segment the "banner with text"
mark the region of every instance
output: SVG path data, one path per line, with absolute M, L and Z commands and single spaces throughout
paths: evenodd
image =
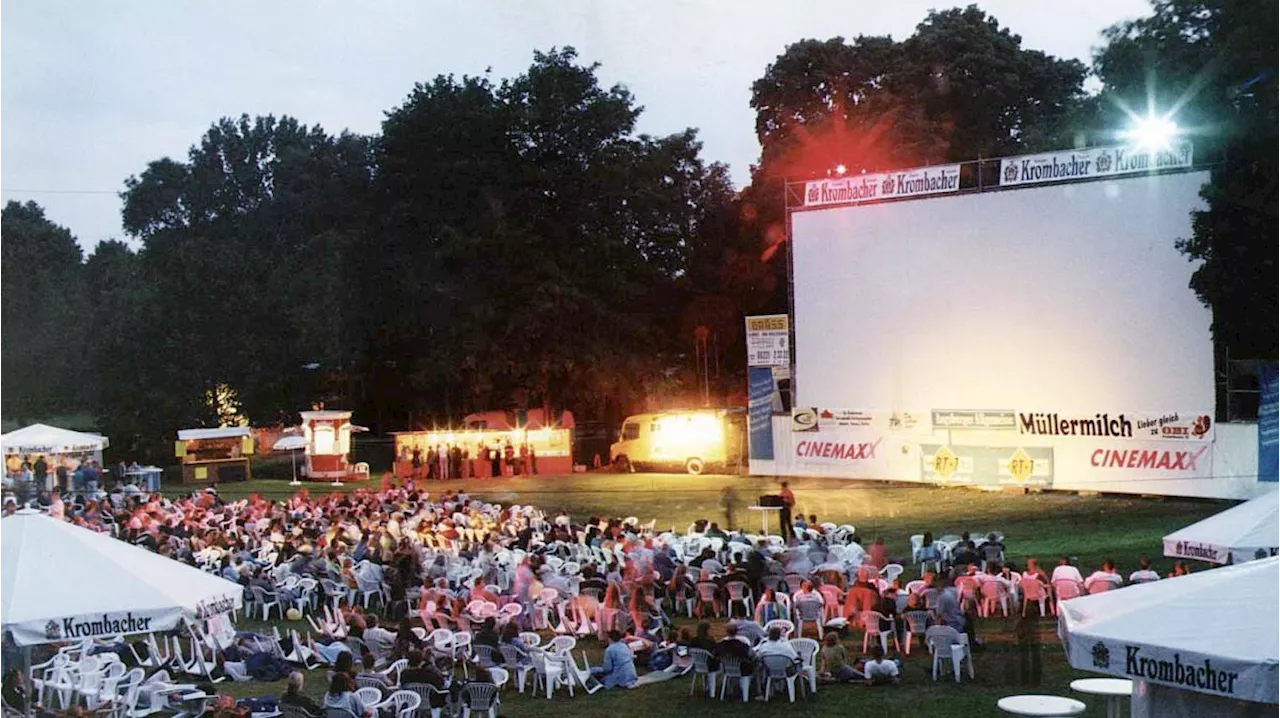
M 1208 412 L 1102 412 L 1093 414 L 1049 412 L 1019 412 L 1017 414 L 1017 429 L 1020 435 L 1031 437 L 1071 437 L 1146 440 L 1199 441 L 1209 442 L 1213 440 L 1214 421 Z
M 749 367 L 772 366 L 790 366 L 789 336 L 789 317 L 785 314 L 746 317 L 746 342 L 748 354 L 748 363 Z
M 952 193 L 959 190 L 960 165 L 956 164 L 868 174 L 805 182 L 804 207 L 814 207 L 859 203 L 890 199 Z
M 1082 179 L 1092 179 L 1192 167 L 1192 144 L 1183 142 L 1164 150 L 1149 151 L 1129 146 L 1116 146 L 1047 153 L 1001 159 L 1001 186 L 1012 186 Z
M 1270 363 L 1262 367 L 1259 378 L 1259 404 L 1257 424 L 1258 438 L 1258 481 L 1275 482 L 1280 481 L 1280 455 L 1278 455 L 1278 436 L 1280 429 L 1278 410 L 1280 406 L 1280 386 L 1278 382 L 1277 363 Z
M 749 367 L 748 382 L 748 423 L 749 457 L 753 460 L 774 460 L 774 444 L 772 418 L 777 389 L 772 367 L 754 367 Z

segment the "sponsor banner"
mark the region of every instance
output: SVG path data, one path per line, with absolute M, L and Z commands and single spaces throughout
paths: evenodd
M 1258 480 L 1265 482 L 1280 482 L 1280 454 L 1278 454 L 1278 440 L 1280 433 L 1280 426 L 1278 412 L 1280 408 L 1280 383 L 1278 383 L 1277 364 L 1271 363 L 1262 367 L 1259 378 L 1259 405 L 1257 425 L 1258 437 Z
M 1070 664 L 1077 668 L 1101 672 L 1124 678 L 1249 701 L 1276 702 L 1277 671 L 1274 662 L 1237 660 L 1186 651 L 1179 651 L 1100 638 L 1077 633 L 1065 641 Z
M 789 333 L 789 317 L 785 314 L 774 315 L 752 316 L 746 317 L 746 340 L 748 355 L 748 367 L 766 366 L 790 366 Z
M 1178 443 L 1162 441 L 1113 440 L 1076 440 L 1055 442 L 1054 456 L 1056 461 L 1055 473 L 1058 478 L 1058 488 L 1082 489 L 1106 491 L 1150 493 L 1158 489 L 1167 491 L 1188 481 L 1197 488 L 1204 485 L 1202 481 L 1213 476 L 1212 443 Z
M 930 433 L 932 427 L 929 414 L 925 412 L 893 411 L 871 411 L 844 409 L 820 408 L 816 410 L 817 428 L 823 431 L 857 429 L 873 429 L 882 432 Z M 812 430 L 798 428 L 795 430 Z
M 1192 541 L 1166 540 L 1164 542 L 1164 556 L 1197 560 L 1220 564 L 1226 564 L 1231 553 L 1228 548 L 1211 544 Z
M 14 631 L 16 642 L 20 645 L 27 645 L 66 641 L 79 641 L 84 639 L 167 631 L 175 627 L 181 618 L 181 611 L 175 608 L 170 610 L 111 612 L 62 617 L 48 620 L 42 623 L 35 622 L 14 624 L 9 627 Z
M 1052 486 L 1054 473 L 1054 450 L 1050 447 L 999 447 L 922 444 L 920 448 L 922 479 L 927 482 L 940 484 L 996 487 L 1005 486 L 1046 488 Z
M 1045 153 L 1001 159 L 1001 186 L 1013 186 L 1072 180 L 1122 176 L 1140 173 L 1192 167 L 1193 152 L 1191 143 L 1184 142 L 1175 145 L 1166 150 L 1149 151 L 1127 146 L 1116 146 Z
M 930 413 L 933 427 L 937 429 L 980 430 L 1013 430 L 1017 428 L 1017 420 L 1016 413 L 1011 410 L 935 410 Z
M 1212 442 L 1214 422 L 1208 412 L 1108 412 L 1089 414 L 1046 412 L 1021 412 L 1017 412 L 1017 429 L 1021 436 L 1054 437 L 1092 437 L 1153 440 Z
M 852 466 L 860 462 L 874 462 L 877 458 L 877 452 L 884 438 L 862 439 L 845 436 L 816 433 L 812 436 L 794 441 L 794 455 L 799 463 L 826 463 Z
M 748 382 L 749 386 L 748 415 L 749 458 L 753 460 L 774 460 L 774 445 L 772 419 L 774 397 L 777 392 L 772 369 L 768 367 L 749 367 Z
M 869 174 L 805 182 L 804 207 L 812 207 L 851 204 L 906 197 L 914 197 L 958 192 L 961 165 L 955 164 Z

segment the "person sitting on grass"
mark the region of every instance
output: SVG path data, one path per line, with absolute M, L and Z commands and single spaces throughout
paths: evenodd
M 630 688 L 634 686 L 637 680 L 637 676 L 632 652 L 622 641 L 622 634 L 616 630 L 610 630 L 607 635 L 609 644 L 604 653 L 603 665 L 591 668 L 591 674 L 601 680 L 605 688 Z
M 900 684 L 900 668 L 896 660 L 888 659 L 885 655 L 883 647 L 877 643 L 872 645 L 871 657 L 864 661 L 862 669 L 867 685 Z
M 820 677 L 828 680 L 848 682 L 865 678 L 863 674 L 859 673 L 848 661 L 844 646 L 840 643 L 838 633 L 833 631 L 826 634 L 824 638 L 824 645 L 820 651 L 821 663 Z

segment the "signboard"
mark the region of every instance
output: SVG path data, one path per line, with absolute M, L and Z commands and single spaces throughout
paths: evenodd
M 1204 412 L 1147 412 L 1099 413 L 1017 412 L 1018 433 L 1024 436 L 1065 437 L 1098 437 L 1143 440 L 1212 441 L 1214 423 L 1210 415 Z
M 960 165 L 956 164 L 868 174 L 805 182 L 804 207 L 815 207 L 861 203 L 880 200 L 953 193 L 959 190 Z
M 772 368 L 751 366 L 748 371 L 748 414 L 749 458 L 753 460 L 774 460 L 774 443 L 772 423 L 773 403 L 776 387 Z
M 1259 377 L 1259 404 L 1257 428 L 1258 434 L 1258 481 L 1277 482 L 1280 478 L 1280 459 L 1277 441 L 1280 428 L 1278 421 L 1278 410 L 1280 403 L 1278 375 L 1276 363 L 1262 366 Z
M 1000 487 L 1029 487 L 1044 488 L 1052 485 L 1054 470 L 1054 449 L 1049 447 L 998 447 L 925 444 L 921 446 L 921 476 L 924 481 L 937 484 Z
M 746 339 L 749 367 L 790 366 L 790 348 L 789 317 L 785 314 L 746 317 Z
M 982 430 L 1014 430 L 1017 425 L 1015 412 L 1011 410 L 934 410 L 931 414 L 933 426 L 938 429 Z
M 1192 145 L 1186 141 L 1164 150 L 1148 151 L 1129 146 L 1116 146 L 1046 153 L 1002 159 L 1000 180 L 1001 186 L 1014 186 L 1071 180 L 1092 179 L 1192 167 Z

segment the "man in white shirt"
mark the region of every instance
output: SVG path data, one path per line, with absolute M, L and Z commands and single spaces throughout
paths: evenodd
M 379 664 L 390 656 L 395 646 L 396 634 L 378 625 L 377 617 L 371 613 L 366 618 L 367 625 L 362 638 Z
M 869 684 L 880 684 L 891 683 L 896 684 L 900 682 L 900 672 L 896 661 L 885 658 L 883 649 L 878 643 L 872 645 L 872 657 L 863 663 L 863 672 Z
M 1129 578 L 1130 584 L 1138 583 L 1142 583 L 1159 580 L 1161 578 L 1158 573 L 1150 569 L 1150 560 L 1146 557 L 1140 558 L 1140 569 L 1132 573 Z
M 1101 570 L 1095 572 L 1085 579 L 1084 584 L 1086 591 L 1093 593 L 1099 591 L 1119 588 L 1123 586 L 1123 579 L 1115 570 L 1114 562 L 1109 558 L 1104 560 Z M 1109 584 L 1109 588 L 1103 588 L 1102 584 Z
M 762 657 L 768 655 L 783 655 L 794 661 L 800 659 L 796 650 L 788 641 L 783 640 L 783 633 L 781 628 L 774 626 L 768 630 L 767 639 L 756 647 L 755 652 L 757 657 Z
M 1078 569 L 1070 564 L 1070 557 L 1063 555 L 1060 560 L 1060 565 L 1056 567 L 1051 575 L 1051 584 L 1060 580 L 1070 580 L 1079 583 L 1083 583 L 1083 579 Z

